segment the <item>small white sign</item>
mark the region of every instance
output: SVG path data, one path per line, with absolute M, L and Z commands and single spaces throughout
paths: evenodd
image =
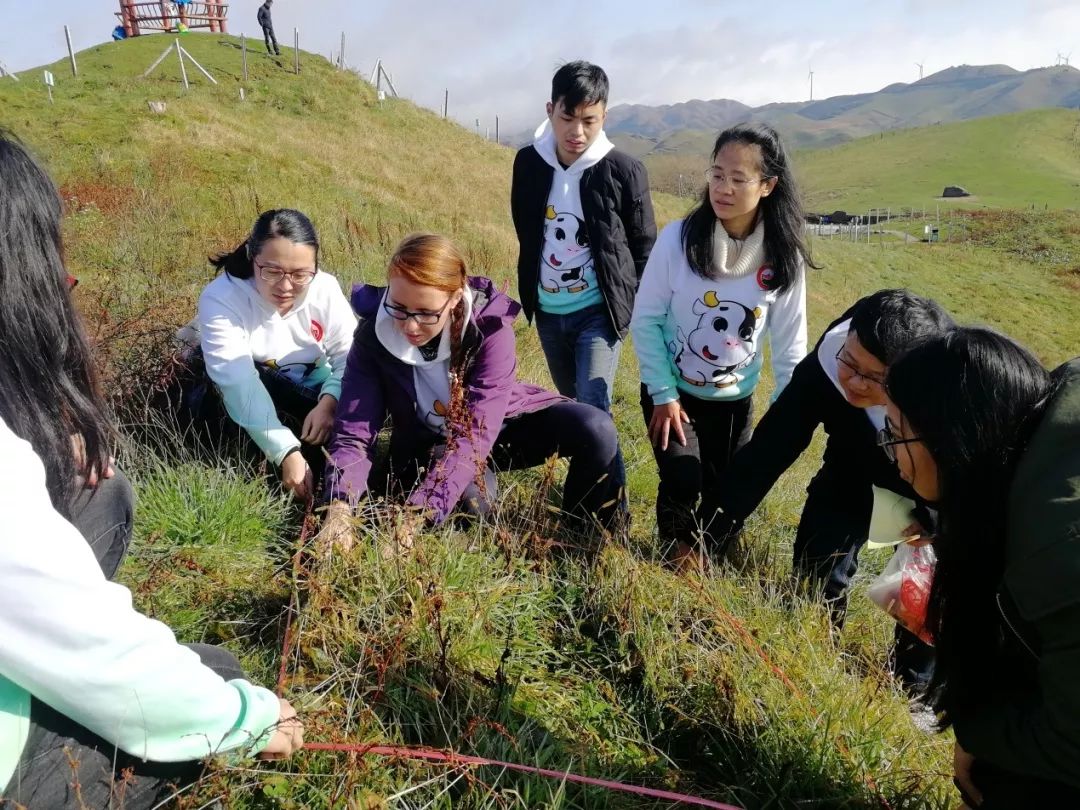
M 55 86 L 55 82 L 53 74 L 50 71 L 46 70 L 44 72 L 44 80 L 45 84 L 51 87 Z

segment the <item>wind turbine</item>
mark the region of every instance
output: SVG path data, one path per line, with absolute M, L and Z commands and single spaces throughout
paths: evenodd
M 923 80 L 924 70 L 924 63 L 915 62 L 917 63 L 913 63 L 918 67 L 919 71 L 919 80 Z
M 811 67 L 808 72 L 808 76 L 810 88 L 810 101 L 813 102 L 813 80 L 814 72 Z

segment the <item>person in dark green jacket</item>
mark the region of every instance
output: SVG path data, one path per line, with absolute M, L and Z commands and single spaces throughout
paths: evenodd
M 986 328 L 959 328 L 914 348 L 891 366 L 887 378 L 887 421 L 878 441 L 919 495 L 938 505 L 940 521 L 935 545 L 938 561 L 926 622 L 934 637 L 938 659 L 931 689 L 943 726 L 955 729 L 954 775 L 967 805 L 985 808 L 1080 807 L 1080 358 L 1049 373 L 1025 348 Z

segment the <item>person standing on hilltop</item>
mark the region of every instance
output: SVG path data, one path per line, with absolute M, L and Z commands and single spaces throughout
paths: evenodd
M 685 219 L 672 223 L 660 234 L 643 276 L 630 323 L 642 379 L 641 402 L 660 477 L 656 506 L 659 537 L 670 545 L 677 567 L 693 562 L 700 532 L 708 532 L 717 508 L 718 483 L 734 452 L 748 441 L 751 430 L 752 396 L 762 373 L 766 332 L 770 336 L 772 364 L 777 394 L 784 389 L 807 350 L 805 265 L 812 265 L 804 239 L 804 219 L 790 162 L 777 132 L 765 124 L 742 124 L 721 132 L 715 143 L 701 201 Z
M 269 54 L 280 56 L 280 50 L 275 36 L 271 14 L 271 7 L 274 0 L 266 0 L 259 8 L 257 15 L 257 19 L 259 24 L 262 29 L 267 50 Z
M 608 77 L 602 68 L 582 60 L 564 65 L 554 74 L 547 118 L 535 134 L 534 143 L 518 151 L 513 168 L 511 195 L 512 216 L 519 243 L 518 288 L 526 318 L 535 319 L 539 337 L 556 388 L 563 395 L 609 412 L 621 346 L 628 330 L 638 283 L 657 235 L 646 170 L 641 162 L 616 149 L 603 130 L 609 91 Z M 625 476 L 620 458 L 619 480 Z

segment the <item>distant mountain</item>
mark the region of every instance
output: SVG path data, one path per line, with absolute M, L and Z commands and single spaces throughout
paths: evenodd
M 729 99 L 706 101 L 697 100 L 664 106 L 619 105 L 610 109 L 605 128 L 615 142 L 639 155 L 677 153 L 699 148 L 721 129 L 739 121 L 764 121 L 776 127 L 792 147 L 830 146 L 885 131 L 959 121 L 1047 107 L 1080 108 L 1080 69 L 1069 66 L 1039 68 L 1021 72 L 1005 65 L 970 66 L 964 65 L 945 69 L 911 84 L 895 83 L 876 92 L 839 96 L 811 102 L 775 103 L 753 108 Z

